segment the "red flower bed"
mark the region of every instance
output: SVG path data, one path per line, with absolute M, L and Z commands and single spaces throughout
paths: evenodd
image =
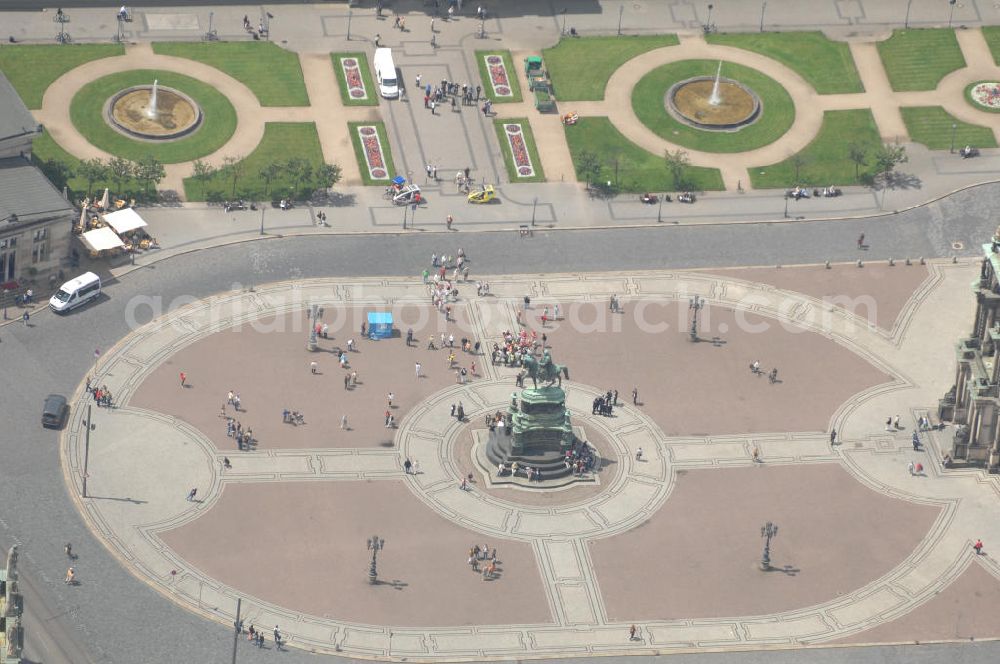
M 520 125 L 514 124 L 504 125 L 506 136 L 510 147 L 517 171 L 520 176 L 527 177 L 534 175 L 534 171 Z
M 511 89 L 506 69 L 503 60 L 500 56 L 492 55 L 486 57 L 487 66 L 491 79 L 491 83 L 494 89 L 495 94 L 502 96 L 511 96 Z
M 360 71 L 357 60 L 350 58 L 341 60 L 341 63 L 350 96 L 353 98 L 367 98 L 366 89 Z
M 370 126 L 358 127 L 358 130 L 364 150 L 367 163 L 370 175 L 373 179 L 382 179 L 387 178 L 388 174 L 384 161 L 380 141 L 375 128 Z

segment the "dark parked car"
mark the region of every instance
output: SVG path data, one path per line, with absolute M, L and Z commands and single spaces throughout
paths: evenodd
M 68 409 L 66 398 L 60 395 L 52 394 L 46 397 L 44 404 L 42 416 L 42 426 L 48 428 L 61 428 L 65 421 Z

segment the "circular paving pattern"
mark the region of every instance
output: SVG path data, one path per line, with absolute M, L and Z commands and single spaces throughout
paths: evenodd
M 714 79 L 719 61 L 701 60 L 682 60 L 657 67 L 641 78 L 632 90 L 632 105 L 638 119 L 660 137 L 674 144 L 699 151 L 725 153 L 743 152 L 759 148 L 778 140 L 789 130 L 795 119 L 795 107 L 791 96 L 778 82 L 757 70 L 727 61 L 722 66 L 724 77 L 747 89 L 752 89 L 759 99 L 761 110 L 758 120 L 734 133 L 711 131 L 692 126 L 674 117 L 664 110 L 664 97 L 677 83 L 698 78 Z
M 234 134 L 237 124 L 236 111 L 227 98 L 212 87 L 185 75 L 157 70 L 132 70 L 98 78 L 82 87 L 73 98 L 70 109 L 73 125 L 91 144 L 116 156 L 137 161 L 151 155 L 163 163 L 185 162 L 211 154 L 224 145 Z M 169 141 L 153 143 L 129 137 L 109 125 L 105 118 L 107 102 L 123 90 L 135 87 L 150 87 L 155 79 L 163 86 L 175 89 L 190 98 L 201 110 L 203 121 L 195 134 Z

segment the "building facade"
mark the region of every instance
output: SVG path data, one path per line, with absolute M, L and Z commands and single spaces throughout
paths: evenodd
M 22 289 L 26 286 L 46 287 L 58 280 L 58 275 L 69 255 L 72 224 L 75 217 L 73 207 L 30 160 L 33 140 L 42 131 L 8 80 L 0 72 L 0 292 Z
M 959 341 L 956 348 L 957 364 L 955 384 L 939 405 L 939 415 L 942 420 L 951 420 L 955 425 L 950 455 L 954 461 L 983 466 L 993 472 L 1000 470 L 1000 366 L 998 350 L 1000 343 L 1000 277 L 1000 227 L 991 243 L 983 245 L 984 254 L 979 277 L 971 286 L 976 300 L 976 310 L 970 335 Z

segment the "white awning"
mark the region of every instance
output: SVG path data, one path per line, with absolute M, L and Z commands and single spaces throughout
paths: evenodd
M 101 251 L 116 248 L 123 247 L 124 244 L 115 232 L 110 227 L 103 227 L 83 233 L 81 236 L 83 242 L 91 251 Z
M 137 212 L 131 208 L 128 208 L 102 215 L 104 221 L 108 224 L 118 233 L 123 233 L 147 226 L 147 224 Z

